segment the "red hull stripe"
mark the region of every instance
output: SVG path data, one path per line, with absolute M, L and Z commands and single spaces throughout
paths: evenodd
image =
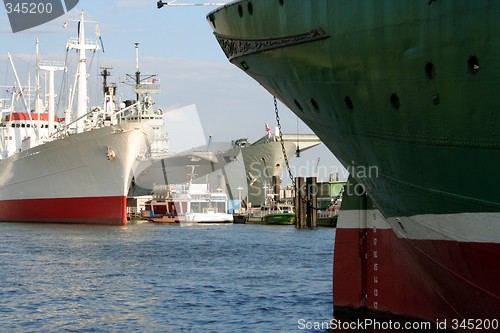
M 12 120 L 20 120 L 29 121 L 30 119 L 30 114 L 33 121 L 38 120 L 38 114 L 36 113 L 29 113 L 31 114 L 25 113 L 14 113 L 12 114 Z M 48 114 L 40 114 L 40 120 L 43 121 L 48 121 L 49 117 L 48 118 Z M 1 120 L 3 121 L 9 121 L 11 120 L 11 116 L 9 115 L 8 115 Z M 54 121 L 56 122 L 60 122 L 62 118 L 58 118 L 57 116 L 54 116 Z
M 484 244 L 438 240 L 418 240 L 398 239 L 392 229 L 337 229 L 336 234 L 333 279 L 333 296 L 335 315 L 359 313 L 379 316 L 420 320 L 435 323 L 446 319 L 450 329 L 453 320 L 474 319 L 500 320 L 500 285 L 497 280 L 500 273 L 499 257 L 500 245 L 495 243 Z
M 71 198 L 39 199 L 4 200 L 0 202 L 0 221 L 5 222 L 32 222 L 65 223 L 103 224 L 118 225 L 127 225 L 126 208 L 126 196 L 114 196 L 112 197 L 93 197 Z

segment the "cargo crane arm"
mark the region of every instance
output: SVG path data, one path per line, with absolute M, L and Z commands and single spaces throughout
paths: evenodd
M 317 177 L 318 166 L 320 162 L 320 158 L 318 158 L 315 168 L 314 172 L 313 173 L 313 177 Z

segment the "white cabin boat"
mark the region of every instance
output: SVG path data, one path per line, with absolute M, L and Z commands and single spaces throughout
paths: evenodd
M 180 224 L 207 223 L 233 223 L 233 216 L 228 213 L 228 198 L 225 192 L 208 192 L 208 184 L 190 184 L 188 185 L 163 185 L 155 186 L 153 190 L 153 199 L 146 202 L 145 207 L 141 212 L 142 217 L 150 221 L 159 223 Z

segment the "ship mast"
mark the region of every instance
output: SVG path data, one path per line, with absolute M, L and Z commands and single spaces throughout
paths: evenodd
M 84 13 L 82 10 L 79 22 L 79 38 L 70 38 L 66 48 L 78 50 L 79 54 L 78 77 L 78 89 L 77 110 L 76 119 L 79 119 L 76 124 L 76 132 L 79 133 L 83 132 L 84 128 L 84 121 L 83 117 L 87 112 L 88 103 L 87 88 L 87 79 L 86 56 L 86 50 L 100 50 L 96 40 L 93 39 L 85 40 L 84 18 Z M 98 23 L 94 21 L 86 21 L 89 23 Z M 89 42 L 89 45 L 84 43 Z
M 39 57 L 39 41 L 37 36 L 36 38 L 36 94 L 35 105 L 34 109 L 36 114 L 37 114 L 37 120 L 36 133 L 37 139 L 38 137 L 38 131 L 40 127 L 40 112 L 42 111 L 43 107 L 43 102 L 40 97 L 41 95 L 40 78 Z
M 135 43 L 136 53 L 136 67 L 135 78 L 136 88 L 138 88 L 140 84 L 140 77 L 139 60 L 138 47 L 139 43 Z M 141 103 L 138 103 L 137 108 L 138 110 L 138 117 L 141 113 Z M 136 98 L 137 102 L 139 102 L 140 95 L 138 90 L 136 93 Z M 137 118 L 140 119 L 140 117 Z
M 55 104 L 55 89 L 54 82 L 55 78 L 54 75 L 56 71 L 62 71 L 66 69 L 64 63 L 55 61 L 53 62 L 48 61 L 44 61 L 41 65 L 37 63 L 37 69 L 47 71 L 49 74 L 49 99 L 48 122 L 48 136 L 49 138 L 54 131 Z
M 146 82 L 153 77 L 152 83 L 155 83 L 155 75 L 150 75 L 146 74 L 146 77 L 141 77 L 141 73 L 139 67 L 139 56 L 138 49 L 139 43 L 135 43 L 136 53 L 136 68 L 135 77 L 129 74 L 126 74 L 130 81 L 134 82 L 133 85 L 133 90 L 136 94 L 136 98 L 138 103 L 137 108 L 138 121 L 142 121 L 141 115 L 148 112 L 148 107 L 147 105 L 150 100 L 147 96 L 152 93 L 160 93 L 159 85 Z M 124 82 L 124 83 L 131 84 L 126 82 Z

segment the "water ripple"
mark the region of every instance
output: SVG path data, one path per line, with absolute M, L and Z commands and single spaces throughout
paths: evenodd
M 312 231 L 299 231 L 291 226 L 201 225 L 179 228 L 150 224 L 134 224 L 124 227 L 101 227 L 2 223 L 0 230 L 0 330 L 12 332 L 229 332 L 299 332 L 297 323 L 300 318 L 309 321 L 330 321 L 332 314 L 332 287 L 333 245 L 335 230 L 323 228 Z

